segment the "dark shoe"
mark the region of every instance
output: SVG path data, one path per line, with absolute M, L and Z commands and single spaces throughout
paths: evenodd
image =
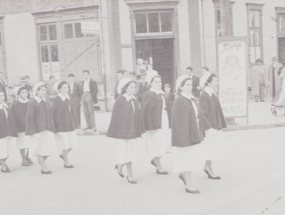
M 200 194 L 200 191 L 197 189 L 193 190 L 186 188 L 185 187 L 185 191 L 188 193 L 195 194 Z
M 114 166 L 116 167 L 113 169 L 117 170 L 119 176 L 123 178 L 124 178 L 123 170 L 123 166 L 122 164 L 120 168 L 118 164 Z
M 153 165 L 156 169 L 157 167 L 153 159 L 152 159 L 150 163 L 152 164 L 150 165 Z
M 74 168 L 74 166 L 70 164 L 71 165 L 64 165 L 65 168 Z
M 22 166 L 23 166 L 27 167 L 33 165 L 27 160 L 26 160 L 22 162 Z
M 160 175 L 168 175 L 168 172 L 167 171 L 163 171 L 162 169 L 162 171 L 158 170 L 156 170 L 156 173 Z
M 45 171 L 41 170 L 41 174 L 48 174 L 46 175 L 51 174 L 52 174 L 52 171 L 49 170 Z
M 218 180 L 222 179 L 221 178 L 220 176 L 212 176 L 209 172 L 208 170 L 204 169 L 204 171 L 207 175 L 209 179 Z
M 1 172 L 6 173 L 10 173 L 11 172 L 9 168 L 7 166 L 6 168 L 2 168 L 1 171 Z
M 32 165 L 33 165 L 33 160 L 32 162 L 31 158 L 26 158 L 28 162 Z
M 58 156 L 63 160 L 64 160 L 64 158 L 62 154 Z
M 130 180 L 128 176 L 127 177 L 127 181 L 132 184 L 137 184 L 138 183 L 137 180 L 133 179 Z
M 186 187 L 186 182 L 182 174 L 183 173 L 179 174 L 178 178 L 179 176 L 179 180 L 180 178 Z

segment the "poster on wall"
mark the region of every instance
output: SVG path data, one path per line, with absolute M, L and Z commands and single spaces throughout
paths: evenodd
M 247 84 L 247 47 L 246 38 L 234 37 L 233 38 L 220 40 L 218 44 L 218 60 L 219 82 L 219 98 L 226 118 L 247 117 L 248 113 Z

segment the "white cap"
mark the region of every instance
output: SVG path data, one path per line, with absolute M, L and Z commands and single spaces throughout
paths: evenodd
M 192 78 L 188 75 L 182 75 L 178 77 L 176 81 L 176 91 L 178 91 L 182 84 L 182 82 L 186 80 L 186 79 L 190 79 Z
M 131 82 L 135 81 L 130 77 L 123 77 L 119 82 L 117 88 L 117 93 L 120 94 L 121 94 L 124 87 Z
M 159 76 L 158 72 L 155 70 L 149 70 L 147 71 L 146 72 L 146 82 L 150 84 L 151 84 L 151 80 L 152 81 L 154 77 Z
M 37 90 L 42 86 L 46 86 L 45 85 L 43 82 L 39 82 L 35 84 L 33 88 L 33 95 L 36 95 Z

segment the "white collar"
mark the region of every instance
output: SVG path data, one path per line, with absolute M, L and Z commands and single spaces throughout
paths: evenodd
M 6 103 L 1 103 L 0 106 L 0 110 L 7 109 L 8 109 L 8 107 Z
M 46 102 L 46 99 L 41 99 L 40 97 L 36 96 L 33 98 L 39 103 L 42 101 Z
M 125 100 L 130 101 L 131 99 L 135 99 L 135 97 L 134 96 L 130 96 L 126 93 L 122 95 L 127 99 Z
M 66 96 L 61 93 L 59 93 L 58 95 L 64 102 L 67 98 L 68 101 L 70 99 L 68 95 L 66 95 Z
M 194 100 L 192 99 L 195 99 L 193 95 L 190 96 L 185 94 L 185 93 L 182 92 L 181 95 L 182 96 L 192 101 Z
M 212 96 L 214 94 L 215 96 L 215 92 L 214 89 L 211 88 L 207 86 L 204 88 L 204 91 L 210 96 Z
M 29 101 L 29 99 L 27 97 L 24 101 L 22 98 L 18 97 L 18 101 L 21 103 L 28 103 Z
M 156 90 L 152 88 L 151 87 L 150 91 L 153 92 L 158 95 L 163 94 L 165 93 L 161 90 Z

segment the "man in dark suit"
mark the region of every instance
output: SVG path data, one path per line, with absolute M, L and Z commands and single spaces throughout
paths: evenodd
M 6 85 L 3 79 L 4 79 L 3 75 L 4 74 L 0 73 L 0 91 L 3 91 L 4 93 L 6 103 L 7 101 L 7 96 Z
M 138 78 L 138 83 L 137 92 L 136 96 L 139 102 L 141 103 L 143 98 L 143 96 L 145 93 L 146 92 L 150 89 L 150 85 L 149 84 L 146 80 L 146 73 L 142 73 Z
M 75 81 L 75 75 L 71 73 L 68 76 L 68 80 L 70 91 L 70 102 L 72 114 L 76 122 L 76 127 L 79 128 L 80 128 L 81 117 L 80 116 L 80 109 L 81 105 L 80 102 L 81 100 L 82 92 L 80 84 Z
M 198 76 L 194 75 L 193 68 L 189 66 L 186 69 L 185 73 L 187 74 L 185 75 L 189 75 L 192 79 L 192 88 L 193 86 L 192 92 L 195 97 L 199 98 L 200 92 L 199 88 L 199 84 L 200 80 Z
M 88 70 L 84 70 L 83 73 L 83 77 L 84 79 L 81 84 L 83 94 L 82 95 L 82 101 L 83 109 L 86 121 L 86 125 L 87 125 L 86 129 L 91 129 L 94 131 L 96 131 L 95 121 L 94 104 L 98 103 L 97 102 L 97 97 L 98 89 L 97 82 L 94 80 L 90 78 L 90 71 Z

